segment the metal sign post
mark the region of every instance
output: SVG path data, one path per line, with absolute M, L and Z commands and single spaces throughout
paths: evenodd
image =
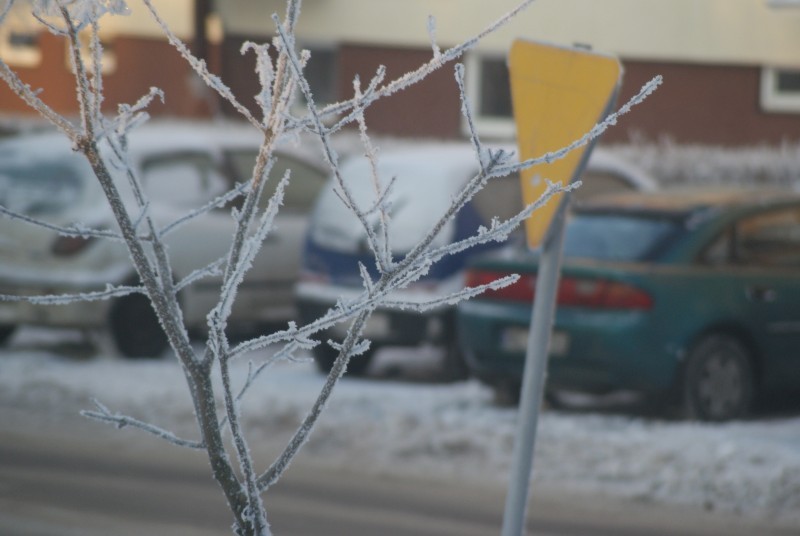
M 536 157 L 550 151 L 556 151 L 578 139 L 608 114 L 620 84 L 621 68 L 617 58 L 592 53 L 582 49 L 572 49 L 525 41 L 515 41 L 509 56 L 512 97 L 521 160 Z M 569 192 L 545 206 L 546 211 L 537 211 L 525 226 L 530 248 L 541 247 L 541 252 L 522 382 L 517 431 L 503 521 L 502 536 L 522 536 L 524 529 L 538 422 L 543 396 L 551 331 L 554 322 Z M 534 202 L 547 186 L 543 181 L 533 181 L 536 176 L 568 184 L 581 175 L 591 151 L 592 143 L 587 148 L 577 149 L 559 161 L 534 166 L 521 174 L 523 197 L 526 203 Z
M 520 536 L 523 532 L 533 464 L 533 455 L 539 416 L 543 395 L 550 336 L 554 317 L 561 262 L 567 195 L 563 201 L 551 224 L 550 231 L 544 240 L 536 282 L 536 289 L 533 306 L 533 319 L 527 343 L 526 361 L 522 383 L 518 419 L 518 429 L 513 453 L 508 494 L 506 500 L 502 532 L 502 536 Z

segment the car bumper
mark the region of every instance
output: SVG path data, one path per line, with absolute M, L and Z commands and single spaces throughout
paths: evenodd
M 654 327 L 651 316 L 647 312 L 592 311 L 564 308 L 557 311 L 548 360 L 548 385 L 552 387 L 599 393 L 622 389 L 656 392 L 669 389 L 673 383 L 679 361 L 676 352 L 670 351 Z M 472 373 L 490 383 L 522 381 L 531 306 L 524 304 L 516 306 L 485 301 L 473 301 L 459 304 L 457 319 L 457 330 L 460 344 Z

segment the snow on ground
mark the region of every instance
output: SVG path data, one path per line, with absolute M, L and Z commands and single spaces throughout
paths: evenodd
M 718 425 L 650 420 L 628 414 L 609 414 L 598 411 L 564 412 L 549 410 L 542 415 L 536 452 L 534 485 L 622 496 L 640 501 L 689 504 L 800 528 L 800 417 L 771 417 L 752 421 Z M 481 480 L 505 486 L 515 430 L 516 409 L 494 407 L 491 392 L 475 381 L 445 384 L 405 380 L 344 378 L 303 455 L 333 466 L 446 479 Z M 0 404 L 28 407 L 52 413 L 90 408 L 90 397 L 96 397 L 111 409 L 191 435 L 192 412 L 179 366 L 169 358 L 153 361 L 128 361 L 111 357 L 87 357 L 87 348 L 43 330 L 22 330 L 0 358 Z M 320 388 L 323 380 L 310 362 L 276 364 L 259 381 L 244 401 L 248 429 L 259 446 L 282 447 Z M 399 357 L 384 353 L 380 359 L 388 370 Z M 243 379 L 248 363 L 238 362 L 235 372 Z M 423 365 L 426 358 L 424 351 L 415 355 Z

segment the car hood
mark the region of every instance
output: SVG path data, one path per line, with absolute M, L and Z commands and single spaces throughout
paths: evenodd
M 417 151 L 412 158 L 402 152 L 387 154 L 378 163 L 378 175 L 381 181 L 380 188 L 386 188 L 388 181 L 394 180 L 387 199 L 390 218 L 389 240 L 393 250 L 400 253 L 408 252 L 429 233 L 435 223 L 447 210 L 454 196 L 476 171 L 476 164 L 462 148 L 449 151 L 438 148 L 428 153 Z M 367 230 L 344 204 L 339 194 L 340 187 L 331 179 L 321 194 L 312 215 L 310 237 L 316 243 L 342 253 L 356 253 L 366 251 Z M 343 165 L 341 174 L 360 209 L 366 212 L 367 224 L 378 232 L 381 216 L 379 210 L 372 210 L 376 201 L 376 185 L 370 162 L 363 158 L 349 160 Z M 445 245 L 451 238 L 454 224 L 450 223 L 438 234 L 435 245 Z

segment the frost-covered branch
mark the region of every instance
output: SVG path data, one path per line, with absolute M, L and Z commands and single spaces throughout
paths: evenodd
M 41 99 L 39 97 L 39 91 L 31 89 L 29 85 L 24 83 L 14 71 L 0 58 L 0 76 L 6 83 L 14 93 L 18 95 L 31 109 L 35 110 L 51 123 L 65 133 L 70 140 L 74 142 L 78 135 L 75 127 L 64 117 L 56 112 Z
M 250 186 L 249 182 L 244 184 L 239 184 L 224 194 L 214 199 L 202 206 L 187 213 L 161 228 L 158 234 L 163 237 L 175 230 L 184 224 L 215 209 L 221 208 L 236 199 L 248 193 Z
M 385 189 L 381 191 L 378 167 L 378 157 L 377 152 L 368 135 L 365 116 L 363 108 L 356 108 L 354 111 L 359 130 L 360 137 L 365 150 L 365 156 L 368 160 L 371 168 L 372 176 L 376 197 L 375 210 L 379 212 L 380 232 L 380 237 L 371 238 L 376 244 L 377 261 L 381 272 L 391 271 L 393 263 L 391 249 L 389 228 L 390 224 L 387 202 L 397 177 L 392 178 Z M 360 79 L 356 77 L 353 83 L 354 92 L 357 99 L 361 94 Z M 373 82 L 377 84 L 383 75 L 382 71 Z M 367 226 L 367 233 L 373 232 L 371 226 Z M 369 214 L 369 209 L 365 214 Z
M 401 300 L 396 292 L 425 276 L 438 260 L 469 248 L 507 237 L 523 220 L 554 195 L 576 186 L 550 184 L 540 198 L 506 221 L 495 220 L 469 238 L 439 247 L 434 239 L 489 181 L 543 162 L 550 162 L 595 138 L 660 84 L 655 78 L 634 99 L 566 149 L 521 162 L 505 151 L 486 149 L 480 141 L 465 94 L 463 65 L 454 69 L 464 114 L 480 170 L 452 200 L 422 240 L 401 258 L 395 260 L 390 242 L 392 219 L 391 194 L 397 177 L 380 177 L 380 154 L 368 135 L 366 111 L 373 104 L 419 82 L 458 57 L 534 2 L 527 0 L 474 37 L 444 51 L 437 42 L 435 20 L 428 20 L 432 57 L 416 69 L 387 83 L 385 67 L 379 67 L 366 85 L 354 78 L 352 98 L 318 109 L 304 72 L 310 53 L 296 50 L 295 29 L 300 12 L 300 0 L 287 0 L 284 19 L 274 16 L 275 37 L 270 44 L 245 43 L 240 53 L 254 52 L 260 89 L 255 99 L 263 116 L 257 119 L 169 28 L 149 0 L 142 1 L 166 37 L 193 70 L 209 86 L 264 135 L 249 181 L 164 225 L 153 220 L 150 202 L 129 159 L 127 137 L 130 131 L 148 119 L 147 108 L 162 92 L 154 87 L 133 105 L 120 105 L 114 117 L 103 116 L 102 44 L 100 40 L 100 16 L 128 12 L 125 0 L 34 0 L 34 15 L 55 34 L 67 39 L 77 93 L 79 114 L 77 126 L 54 111 L 0 59 L 0 77 L 26 103 L 67 134 L 75 149 L 85 154 L 118 224 L 119 232 L 44 222 L 0 207 L 0 214 L 68 236 L 122 240 L 126 245 L 139 278 L 137 286 L 110 286 L 96 292 L 56 296 L 12 297 L 30 302 L 53 304 L 120 297 L 137 291 L 147 295 L 186 377 L 201 440 L 191 442 L 151 424 L 112 411 L 96 401 L 97 410 L 82 412 L 85 416 L 120 427 L 132 426 L 175 444 L 207 451 L 212 472 L 234 515 L 234 529 L 239 536 L 266 536 L 270 530 L 261 494 L 279 478 L 308 439 L 352 357 L 368 350 L 370 343 L 361 333 L 370 314 L 378 307 L 409 308 L 419 311 L 450 304 L 515 282 L 515 275 L 417 304 Z M 291 175 L 270 178 L 278 141 L 303 129 L 321 140 L 322 153 L 336 181 L 336 193 L 364 227 L 379 273 L 373 277 L 365 265 L 359 265 L 363 291 L 351 300 L 342 299 L 319 318 L 301 327 L 290 321 L 287 328 L 231 346 L 225 333 L 240 286 L 271 231 Z M 280 456 L 262 472 L 251 455 L 241 415 L 241 401 L 270 364 L 326 343 L 338 353 L 320 392 Z M 225 207 L 242 195 L 242 207 L 230 209 L 235 224 L 227 254 L 175 281 L 164 237 L 187 222 L 217 208 Z M 222 275 L 217 303 L 206 316 L 209 334 L 205 349 L 200 355 L 192 347 L 177 294 L 200 278 Z M 341 171 L 331 138 L 342 128 L 355 123 L 373 176 L 374 201 L 361 204 Z M 268 345 L 279 345 L 258 368 L 251 364 L 244 382 L 233 382 L 231 360 Z M 343 341 L 321 341 L 323 332 L 339 323 L 350 323 Z M 298 92 L 305 98 L 307 113 L 299 119 L 289 112 Z M 133 192 L 132 207 L 124 202 L 115 177 L 126 179 Z M 78 31 L 89 31 L 90 60 L 84 65 Z M 268 179 L 279 182 L 265 208 L 261 201 Z M 0 12 L 1 24 L 14 0 L 7 0 Z M 230 443 L 222 439 L 225 429 L 231 432 Z M 220 387 L 211 375 L 220 372 Z M 369 222 L 378 218 L 377 230 Z M 49 20 L 55 15 L 64 22 Z
M 178 292 L 199 280 L 208 277 L 221 276 L 223 267 L 226 261 L 226 257 L 222 257 L 205 266 L 194 270 L 189 274 L 175 284 L 175 291 Z
M 290 440 L 283 452 L 257 480 L 257 484 L 259 492 L 265 491 L 271 486 L 276 483 L 302 447 L 308 440 L 312 430 L 327 404 L 338 381 L 345 372 L 349 360 L 358 348 L 363 351 L 363 347 L 357 348 L 357 344 L 364 326 L 371 311 L 366 309 L 360 312 L 353 322 L 344 341 L 339 349 L 339 354 L 332 367 L 318 396 L 315 400 L 310 410 Z
M 14 4 L 15 0 L 6 0 L 5 4 L 1 10 L 0 8 L 0 24 L 2 24 L 10 11 Z
M 474 287 L 466 287 L 460 290 L 439 298 L 427 300 L 419 302 L 387 300 L 381 302 L 382 306 L 392 309 L 406 310 L 418 312 L 423 312 L 440 307 L 448 305 L 455 305 L 461 302 L 479 295 L 489 290 L 498 290 L 514 283 L 519 280 L 519 275 L 513 274 L 498 279 L 486 284 Z
M 379 266 L 382 270 L 388 268 L 385 264 L 388 260 L 381 252 L 379 241 L 366 216 L 365 212 L 359 208 L 354 195 L 343 176 L 339 165 L 338 156 L 331 143 L 330 132 L 323 124 L 321 115 L 317 110 L 310 87 L 302 72 L 302 62 L 293 49 L 293 39 L 281 26 L 275 15 L 272 16 L 289 64 L 298 80 L 300 90 L 306 100 L 309 113 L 313 121 L 314 131 L 318 134 L 323 146 L 325 158 L 332 171 L 339 189 L 339 194 L 345 204 L 354 214 L 367 234 L 367 242 L 379 261 Z M 370 153 L 370 145 L 366 150 Z
M 388 97 L 418 83 L 431 74 L 448 63 L 457 59 L 487 36 L 495 32 L 514 18 L 521 12 L 532 4 L 535 0 L 524 0 L 517 6 L 486 27 L 475 36 L 435 56 L 430 60 L 416 69 L 405 74 L 389 82 L 372 92 L 364 94 L 361 99 L 354 98 L 349 100 L 329 105 L 319 111 L 319 116 L 323 118 L 347 113 L 354 108 L 361 107 L 365 108 L 379 99 Z M 309 117 L 297 123 L 297 127 L 311 128 L 318 122 L 315 118 Z
M 11 219 L 19 220 L 32 225 L 53 231 L 62 236 L 86 238 L 103 238 L 121 241 L 123 239 L 120 234 L 112 231 L 100 229 L 94 229 L 78 224 L 69 227 L 56 225 L 45 221 L 37 219 L 9 209 L 0 205 L 0 215 L 7 217 Z
M 104 405 L 98 400 L 93 398 L 92 401 L 98 409 L 97 411 L 83 410 L 79 413 L 85 417 L 111 424 L 120 429 L 126 427 L 137 428 L 177 446 L 186 447 L 193 449 L 206 449 L 205 443 L 180 438 L 173 433 L 159 427 L 119 413 L 113 413 Z
M 465 72 L 464 65 L 460 63 L 455 66 L 455 77 L 459 91 L 461 106 L 461 111 L 467 123 L 469 132 L 469 136 L 479 162 L 482 173 L 486 174 L 486 168 L 483 148 L 481 145 L 475 124 L 471 108 L 467 99 L 465 81 L 464 82 Z
M 0 294 L 0 301 L 19 302 L 24 302 L 39 305 L 65 305 L 78 302 L 88 302 L 120 297 L 136 293 L 144 293 L 144 288 L 140 286 L 121 286 L 107 285 L 105 290 L 101 291 L 85 292 L 74 294 L 42 295 L 34 296 Z
M 372 308 L 386 299 L 393 291 L 403 288 L 423 276 L 432 264 L 445 257 L 482 244 L 502 240 L 534 212 L 548 202 L 554 195 L 579 187 L 580 182 L 565 187 L 551 183 L 538 199 L 504 222 L 496 222 L 490 229 L 482 228 L 475 235 L 454 243 L 431 249 L 423 256 L 419 256 L 415 262 L 408 262 L 401 271 L 393 271 L 393 279 L 384 282 L 381 287 L 362 272 L 366 291 L 348 304 L 342 303 L 307 325 L 274 332 L 270 334 L 245 341 L 230 350 L 229 354 L 232 359 L 275 344 L 295 342 L 306 348 L 310 341 L 313 347 L 312 337 L 336 324 L 351 320 L 362 310 Z
M 543 155 L 512 165 L 499 167 L 495 173 L 505 175 L 512 173 L 513 168 L 519 166 L 519 170 L 543 163 L 551 163 L 564 157 L 572 151 L 587 144 L 596 139 L 612 126 L 616 125 L 620 117 L 628 112 L 635 106 L 641 103 L 663 83 L 663 76 L 657 75 L 644 85 L 637 94 L 632 97 L 621 107 L 615 112 L 607 116 L 603 121 L 599 122 L 585 134 L 568 145 L 556 151 L 547 152 Z
M 288 169 L 286 174 L 278 185 L 275 192 L 269 201 L 266 209 L 263 213 L 256 232 L 244 241 L 241 248 L 241 252 L 236 258 L 233 267 L 228 260 L 228 266 L 220 294 L 220 299 L 215 307 L 209 314 L 209 321 L 215 334 L 215 353 L 220 361 L 229 361 L 227 344 L 222 327 L 225 321 L 230 315 L 238 288 L 244 279 L 267 236 L 273 226 L 274 219 L 283 201 L 284 191 L 290 177 Z
M 220 78 L 209 71 L 204 60 L 198 58 L 191 53 L 189 49 L 172 31 L 155 8 L 150 0 L 142 0 L 165 36 L 173 46 L 181 55 L 198 75 L 204 80 L 207 85 L 232 105 L 247 121 L 260 130 L 264 129 L 263 125 L 254 117 L 246 107 L 241 104 L 229 88 L 224 84 Z

